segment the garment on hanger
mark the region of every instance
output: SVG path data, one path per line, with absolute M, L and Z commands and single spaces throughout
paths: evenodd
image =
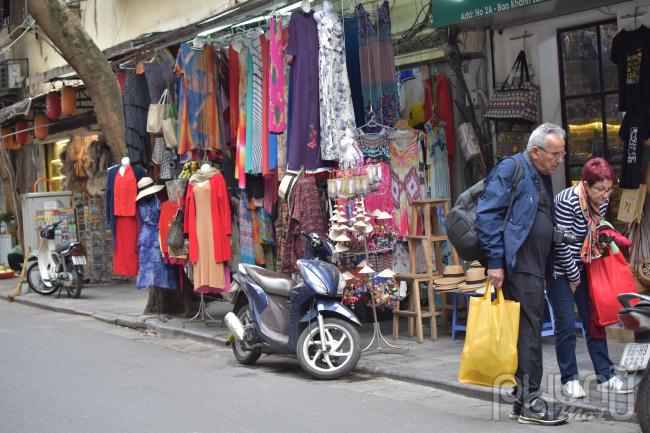
M 381 180 L 377 188 L 365 196 L 364 201 L 366 213 L 369 214 L 377 210 L 384 211 L 392 215 L 395 213 L 395 209 L 393 197 L 391 189 L 391 170 L 390 165 L 386 162 L 378 162 L 370 164 L 366 163 L 364 167 L 371 165 L 377 167 L 375 170 L 381 171 Z M 388 222 L 386 226 L 392 226 L 394 222 Z
M 216 150 L 222 149 L 219 117 L 217 104 L 218 78 L 218 70 L 216 50 L 212 45 L 206 45 L 200 50 L 192 49 L 187 42 L 180 46 L 177 56 L 175 68 L 176 75 L 179 83 L 178 132 L 178 153 L 182 155 L 195 149 Z
M 169 233 L 170 226 L 176 215 L 176 214 L 180 207 L 177 201 L 173 200 L 167 200 L 161 204 L 160 216 L 158 225 L 160 242 L 160 249 L 163 256 L 163 261 L 167 264 L 184 264 L 184 261 L 181 262 L 175 259 L 170 256 L 169 248 L 166 242 L 167 237 Z
M 448 80 L 446 76 L 447 75 L 439 74 L 436 80 L 436 95 L 438 111 L 438 118 L 446 123 L 446 125 L 454 125 L 453 112 L 453 100 L 451 94 Z M 445 128 L 445 143 L 448 155 L 448 164 L 450 168 L 452 167 L 453 157 L 455 150 L 455 140 L 453 127 Z
M 173 92 L 175 87 L 173 85 L 174 79 L 173 75 L 174 65 L 173 61 L 158 59 L 158 58 L 154 61 L 144 63 L 145 74 L 148 88 L 150 101 L 158 101 L 164 91 Z
M 390 3 L 385 0 L 378 9 L 376 22 L 373 22 L 372 18 L 361 3 L 356 6 L 355 11 L 358 18 L 359 42 L 360 47 L 359 56 L 365 113 L 369 112 L 371 107 L 379 122 L 392 127 L 399 119 L 398 93 L 395 70 L 394 51 L 391 38 Z
M 421 136 L 417 131 L 409 129 L 397 129 L 390 133 L 389 141 L 391 156 L 391 189 L 393 196 L 395 211 L 394 215 L 396 231 L 400 237 L 409 234 L 409 211 L 411 201 L 422 198 L 419 168 L 419 152 Z
M 319 43 L 319 74 L 320 138 L 321 159 L 339 161 L 341 152 L 339 143 L 344 136 L 347 128 L 353 129 L 355 125 L 354 110 L 352 103 L 350 87 L 346 65 L 344 36 L 341 22 L 336 14 L 325 10 L 314 13 L 317 24 Z
M 194 290 L 199 293 L 210 293 L 221 292 L 229 290 L 224 272 L 224 263 L 229 261 L 232 257 L 230 243 L 230 236 L 232 232 L 229 199 L 223 176 L 216 169 L 212 168 L 208 170 L 202 170 L 191 177 L 186 196 L 184 224 L 185 232 L 189 234 L 189 257 L 194 266 Z
M 159 224 L 161 212 L 160 202 L 153 194 L 138 201 L 138 212 L 140 220 L 140 231 L 138 240 L 139 254 L 139 269 L 136 283 L 136 287 L 140 289 L 148 289 L 154 287 L 166 289 L 175 289 L 176 285 L 174 268 L 164 263 L 162 252 L 160 248 L 158 223 Z
M 270 61 L 269 42 L 265 35 L 260 35 L 260 40 L 262 48 L 262 114 L 262 138 L 261 161 L 261 172 L 265 177 L 271 175 L 271 168 L 269 143 L 270 139 L 269 126 L 269 115 L 268 117 L 270 103 L 269 100 L 269 77 Z
M 128 165 L 124 168 L 123 173 L 119 173 L 122 166 L 118 165 L 109 168 L 107 176 L 105 201 L 107 222 L 113 234 L 113 273 L 117 275 L 134 276 L 138 275 L 137 232 L 136 204 L 137 188 L 137 183 L 145 174 L 144 170 L 137 166 Z
M 427 135 L 429 146 L 429 157 L 431 165 L 431 169 L 429 173 L 429 194 L 432 199 L 450 199 L 449 178 L 448 154 L 446 147 L 446 138 L 445 134 L 446 124 L 443 120 L 439 127 L 433 127 L 429 121 L 425 125 L 425 130 Z
M 650 106 L 650 51 L 650 29 L 642 25 L 637 29 L 632 31 L 624 30 L 615 35 L 612 41 L 610 60 L 617 65 L 618 71 L 619 100 L 618 111 L 633 111 Z
M 285 80 L 285 53 L 287 40 L 284 36 L 284 31 L 282 22 L 273 16 L 270 21 L 269 35 L 270 67 L 268 76 L 269 84 L 269 109 L 268 113 L 269 121 L 269 131 L 273 133 L 283 133 L 286 127 L 286 103 Z
M 255 264 L 255 256 L 253 234 L 252 212 L 249 208 L 249 202 L 248 195 L 244 189 L 241 192 L 239 208 L 239 229 L 240 251 L 240 263 L 247 264 Z
M 378 133 L 365 133 L 359 129 L 358 133 L 357 140 L 360 149 L 363 154 L 365 163 L 390 162 L 390 152 L 388 140 L 388 133 L 384 128 Z
M 362 88 L 360 62 L 359 57 L 359 45 L 358 18 L 355 16 L 343 18 L 345 35 L 346 65 L 350 86 L 355 119 L 358 127 L 367 121 L 365 114 Z
M 239 50 L 240 70 L 239 93 L 239 117 L 236 156 L 236 167 L 235 176 L 238 180 L 239 188 L 244 189 L 246 185 L 245 160 L 246 160 L 247 124 L 247 114 L 248 82 L 248 68 L 249 56 L 247 47 L 243 47 Z
M 315 179 L 311 176 L 303 176 L 295 185 L 292 192 L 292 207 L 290 210 L 287 230 L 285 242 L 283 247 L 281 271 L 287 273 L 298 272 L 296 264 L 297 260 L 304 257 L 305 243 L 302 233 L 310 233 L 315 232 L 325 237 L 327 226 L 325 219 L 325 213 L 321 208 L 321 197 Z
M 310 170 L 319 169 L 322 165 L 319 142 L 320 138 L 319 84 L 318 72 L 319 68 L 318 32 L 313 10 L 307 13 L 299 9 L 292 12 L 289 24 L 289 39 L 287 49 L 287 54 L 293 57 L 291 65 L 290 113 L 289 130 L 287 149 L 287 161 L 289 170 L 298 170 L 302 168 Z
M 137 75 L 132 71 L 126 71 L 126 75 L 124 88 L 124 92 L 122 96 L 125 127 L 125 141 L 129 157 L 132 163 L 140 163 L 147 164 L 150 160 L 150 155 L 148 138 L 148 134 L 146 128 L 148 112 L 150 101 L 149 96 L 149 92 L 145 75 Z
M 239 88 L 240 72 L 239 53 L 231 43 L 228 49 L 229 79 L 229 97 L 230 131 L 230 143 L 235 149 L 237 145 L 237 136 L 239 117 Z
M 262 174 L 263 124 L 263 78 L 262 47 L 261 37 L 254 37 L 248 41 L 249 46 L 248 93 L 248 102 L 247 106 L 248 114 L 247 124 L 249 127 L 247 130 L 246 173 L 251 174 Z

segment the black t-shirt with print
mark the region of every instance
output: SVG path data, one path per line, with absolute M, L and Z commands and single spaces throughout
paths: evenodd
M 633 31 L 623 30 L 616 35 L 613 40 L 611 54 L 611 60 L 618 66 L 619 90 L 619 111 L 631 111 L 650 105 L 650 50 L 650 30 L 644 25 Z

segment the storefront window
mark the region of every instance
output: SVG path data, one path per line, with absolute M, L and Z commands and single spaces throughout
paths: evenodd
M 562 110 L 564 126 L 567 131 L 567 152 L 569 156 L 566 161 L 567 184 L 580 180 L 581 166 L 592 156 L 605 157 L 612 165 L 619 177 L 623 143 L 617 135 L 622 119 L 618 109 L 618 87 L 616 66 L 609 60 L 612 40 L 618 30 L 616 20 L 557 31 L 560 63 Z
M 47 145 L 48 155 L 47 154 L 48 168 L 48 174 L 47 179 L 49 191 L 63 191 L 66 177 L 62 172 L 63 163 L 61 160 L 61 154 L 70 140 L 66 139 Z

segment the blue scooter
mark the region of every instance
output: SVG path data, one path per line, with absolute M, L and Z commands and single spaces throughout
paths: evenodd
M 234 299 L 234 309 L 223 320 L 234 335 L 233 352 L 236 359 L 243 364 L 250 365 L 257 361 L 262 354 L 296 354 L 301 367 L 311 376 L 318 379 L 336 379 L 345 375 L 355 367 L 361 354 L 360 337 L 356 327 L 361 325 L 355 314 L 336 300 L 341 297 L 346 283 L 337 267 L 331 263 L 334 254 L 332 244 L 317 234 L 304 235 L 306 239 L 305 259 L 297 260 L 297 266 L 303 282 L 298 282 L 283 275 L 257 266 L 239 264 L 239 271 L 234 277 L 240 288 Z

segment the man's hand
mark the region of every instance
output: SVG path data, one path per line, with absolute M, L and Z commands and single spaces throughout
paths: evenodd
M 503 268 L 497 268 L 495 269 L 488 269 L 487 274 L 487 279 L 494 287 L 499 288 L 503 287 L 505 273 Z
M 574 282 L 569 282 L 569 285 L 573 293 L 574 292 L 575 294 L 576 289 L 577 289 L 581 282 L 581 280 L 578 280 Z

